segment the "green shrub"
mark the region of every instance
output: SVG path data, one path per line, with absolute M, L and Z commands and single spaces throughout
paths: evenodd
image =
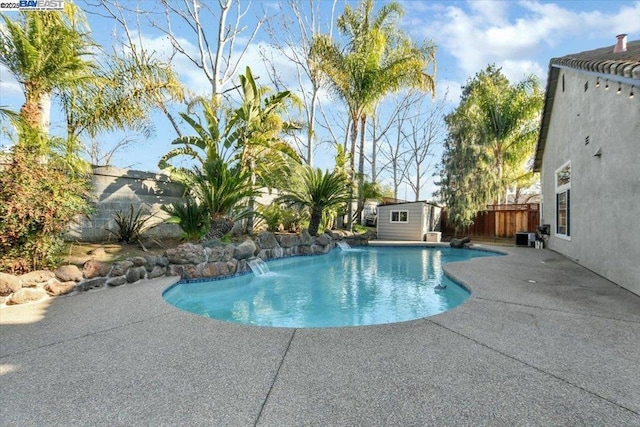
M 59 260 L 59 255 L 63 245 L 62 235 L 76 216 L 80 214 L 88 214 L 90 210 L 87 202 L 89 185 L 86 179 L 68 174 L 53 165 L 17 149 L 12 156 L 12 161 L 8 168 L 0 173 L 0 270 L 16 274 L 43 268 L 55 267 Z
M 357 234 L 363 234 L 370 230 L 367 227 L 355 222 L 353 224 L 353 232 Z
M 183 238 L 186 240 L 197 240 L 204 236 L 209 229 L 210 224 L 210 220 L 207 206 L 203 204 L 199 204 L 196 200 L 191 197 L 187 197 L 182 203 L 173 203 L 169 206 L 164 206 L 160 207 L 171 216 L 165 221 L 169 223 L 174 223 L 180 226 L 183 232 Z
M 284 216 L 282 207 L 275 203 L 264 207 L 260 207 L 258 210 L 260 219 L 264 220 L 268 231 L 273 232 L 279 231 L 280 227 L 283 223 Z M 253 227 L 257 228 L 257 224 Z
M 117 230 L 112 230 L 107 227 L 107 231 L 115 235 L 118 241 L 124 243 L 130 243 L 139 241 L 143 234 L 155 225 L 150 222 L 156 217 L 147 213 L 142 206 L 134 213 L 134 208 L 132 203 L 128 214 L 125 214 L 122 210 L 115 214 L 114 220 L 118 228 Z
M 309 219 L 309 215 L 306 209 L 287 208 L 282 210 L 282 223 L 285 231 L 294 232 L 299 232 L 303 228 L 308 226 Z

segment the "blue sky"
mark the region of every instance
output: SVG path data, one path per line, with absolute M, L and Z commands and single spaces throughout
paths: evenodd
M 514 83 L 529 74 L 536 74 L 545 85 L 548 63 L 551 58 L 616 44 L 616 34 L 627 33 L 629 40 L 640 40 L 640 1 L 429 1 L 405 0 L 400 2 L 407 12 L 400 24 L 415 41 L 433 40 L 437 46 L 437 92 L 439 96 L 448 92 L 449 108 L 454 108 L 458 101 L 461 87 L 467 79 L 494 62 Z M 136 143 L 114 157 L 113 164 L 119 167 L 132 167 L 142 170 L 157 171 L 157 160 L 171 148 L 170 142 L 176 135 L 162 116 L 154 115 L 156 134 L 148 140 L 135 135 Z M 277 27 L 277 21 L 291 12 L 287 7 L 281 8 L 277 1 L 266 0 L 249 2 L 242 0 L 242 4 L 250 8 L 241 22 L 249 28 L 239 36 L 238 47 L 246 40 L 258 17 L 264 16 Z M 240 70 L 246 65 L 251 65 L 254 75 L 263 76 L 261 83 L 269 81 L 259 53 L 271 50 L 264 23 L 254 41 L 247 49 Z M 175 55 L 172 63 L 184 84 L 195 92 L 205 93 L 208 86 L 201 71 L 192 66 L 185 58 Z M 24 99 L 19 86 L 7 70 L 0 67 L 0 104 L 18 110 Z M 161 58 L 170 56 L 170 46 L 165 37 L 143 19 L 139 19 L 143 44 Z M 95 41 L 109 49 L 115 34 L 121 34 L 113 22 L 94 14 L 87 15 Z M 332 167 L 333 149 L 327 144 L 316 149 L 317 166 Z M 322 0 L 317 7 L 324 24 L 323 31 L 328 31 L 333 1 Z M 277 68 L 295 87 L 295 74 L 289 62 L 276 56 Z M 185 25 L 175 22 L 173 30 L 183 39 L 186 46 L 193 46 L 196 41 Z M 159 11 L 159 2 L 152 0 L 126 2 L 141 9 Z M 332 108 L 338 116 L 341 112 L 340 103 L 325 96 L 324 100 L 328 109 Z M 356 7 L 358 2 L 338 0 L 335 9 L 335 17 L 342 12 L 346 3 Z M 121 135 L 102 136 L 104 147 L 119 139 Z M 77 4 L 84 9 L 94 3 L 77 0 Z M 423 194 L 430 193 L 434 188 L 430 182 Z M 0 146 L 10 143 L 3 134 Z M 175 105 L 175 111 L 184 111 L 184 107 Z M 131 26 L 135 23 L 133 15 L 128 17 Z M 300 3 L 304 9 L 308 7 L 305 1 Z M 210 25 L 214 31 L 215 21 Z

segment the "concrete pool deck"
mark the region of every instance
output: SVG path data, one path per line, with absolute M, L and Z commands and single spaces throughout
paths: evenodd
M 164 302 L 160 293 L 177 279 L 168 278 L 0 309 L 0 426 L 190 425 L 219 426 L 469 425 L 590 425 L 623 426 L 640 425 L 640 298 L 552 251 L 513 247 L 492 247 L 508 256 L 479 258 L 445 266 L 448 273 L 471 288 L 471 299 L 454 310 L 424 319 L 388 325 L 324 329 L 277 329 L 230 324 L 183 312 Z

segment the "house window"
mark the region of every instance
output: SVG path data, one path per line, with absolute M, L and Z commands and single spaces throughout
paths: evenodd
M 390 222 L 393 223 L 404 223 L 408 222 L 408 211 L 404 210 L 400 211 L 390 211 Z
M 556 171 L 556 235 L 565 238 L 570 238 L 570 208 L 571 204 L 570 200 L 571 180 L 571 166 L 569 161 Z

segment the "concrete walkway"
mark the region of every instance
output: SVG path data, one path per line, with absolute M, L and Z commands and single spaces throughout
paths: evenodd
M 472 289 L 472 298 L 454 310 L 425 319 L 382 326 L 323 329 L 276 329 L 229 324 L 183 312 L 165 303 L 160 294 L 173 280 L 167 278 L 118 288 L 99 290 L 22 307 L 7 307 L 0 310 L 0 426 L 95 426 L 99 425 L 192 426 L 282 426 L 303 425 L 476 426 L 557 425 L 640 426 L 640 298 L 551 251 L 500 246 L 509 256 L 483 258 L 447 265 L 446 271 Z

